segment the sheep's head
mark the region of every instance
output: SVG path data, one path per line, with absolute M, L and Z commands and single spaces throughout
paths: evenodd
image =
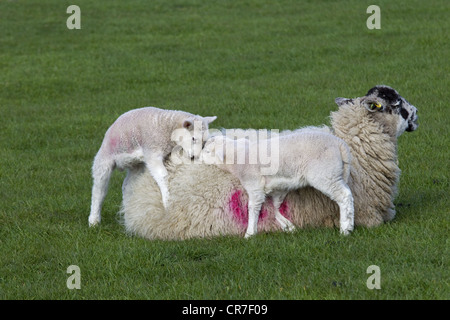
M 387 86 L 379 85 L 370 89 L 364 97 L 354 99 L 338 98 L 334 101 L 340 106 L 347 104 L 353 104 L 359 101 L 359 104 L 367 109 L 368 115 L 378 122 L 383 124 L 390 133 L 398 137 L 405 131 L 410 132 L 416 130 L 418 126 L 417 119 L 417 108 L 409 103 L 406 99 L 399 95 L 397 91 Z

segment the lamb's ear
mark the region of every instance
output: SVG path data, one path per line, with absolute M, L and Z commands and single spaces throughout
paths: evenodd
M 344 104 L 352 103 L 353 101 L 353 99 L 344 98 L 340 97 L 339 97 L 335 99 L 335 103 L 339 106 L 346 105 Z
M 224 154 L 223 147 L 219 148 L 215 148 L 214 153 L 216 158 L 220 160 L 220 164 L 224 164 Z
M 182 127 L 189 130 L 192 128 L 193 128 L 193 120 L 187 119 L 183 121 Z
M 209 124 L 213 122 L 213 121 L 217 119 L 217 116 L 211 116 L 207 117 L 204 117 L 204 120 Z
M 177 143 L 178 144 L 182 142 L 183 140 L 183 135 L 184 133 L 182 129 L 176 129 L 172 132 L 171 137 L 171 141 L 173 141 Z

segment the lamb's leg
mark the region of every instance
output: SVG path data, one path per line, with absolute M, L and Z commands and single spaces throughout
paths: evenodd
M 291 232 L 295 230 L 295 226 L 290 220 L 285 217 L 280 213 L 279 209 L 285 198 L 287 194 L 286 192 L 274 192 L 272 195 L 273 203 L 275 210 L 275 217 L 278 222 L 281 226 L 282 230 Z
M 259 217 L 261 207 L 264 202 L 265 198 L 265 194 L 260 191 L 248 191 L 249 198 L 248 207 L 248 225 L 247 230 L 245 234 L 245 238 L 249 238 L 257 233 L 257 225 Z
M 162 201 L 165 209 L 169 208 L 168 207 L 169 194 L 167 176 L 168 178 L 168 173 L 163 162 L 163 158 L 162 154 L 157 156 L 153 156 L 145 157 L 145 161 L 148 169 L 149 169 L 150 173 L 156 182 L 161 191 Z
M 316 190 L 317 189 L 322 192 L 333 200 L 338 204 L 340 211 L 340 230 L 341 234 L 347 235 L 353 230 L 354 226 L 354 210 L 353 197 L 350 189 L 344 181 L 340 180 L 339 182 L 332 184 L 324 184 L 320 186 L 316 186 Z
M 348 235 L 354 228 L 354 203 L 352 193 L 349 187 L 344 183 L 342 187 L 342 193 L 341 191 L 342 197 L 338 203 L 340 210 L 340 232 L 345 235 Z
M 91 209 L 90 214 L 88 220 L 90 226 L 94 226 L 101 222 L 101 210 L 103 202 L 107 193 L 110 177 L 115 165 L 114 159 L 107 159 L 99 152 L 95 158 L 92 170 L 93 181 L 92 194 L 91 205 Z

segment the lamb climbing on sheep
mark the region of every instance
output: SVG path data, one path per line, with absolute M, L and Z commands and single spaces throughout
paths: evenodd
M 165 211 L 158 193 L 158 186 L 144 165 L 133 171 L 123 192 L 122 219 L 127 232 L 149 239 L 183 239 L 229 235 L 244 235 L 248 225 L 248 197 L 239 180 L 231 174 L 220 169 L 216 166 L 203 164 L 190 164 L 174 165 L 170 159 L 165 163 L 168 171 L 171 191 L 170 207 Z M 318 131 L 327 132 L 344 140 L 350 148 L 352 159 L 348 184 L 354 199 L 354 220 L 355 226 L 373 227 L 395 218 L 395 207 L 393 201 L 396 195 L 400 174 L 397 154 L 399 137 L 404 131 L 411 132 L 417 129 L 417 109 L 391 88 L 386 86 L 376 86 L 368 91 L 366 95 L 351 99 L 337 98 L 338 110 L 330 113 L 331 126 L 317 127 Z M 289 193 L 280 207 L 279 212 L 298 228 L 313 227 L 331 227 L 339 225 L 339 208 L 335 202 L 314 188 L 306 187 Z M 279 230 L 280 226 L 274 217 L 275 208 L 270 198 L 262 205 L 258 226 L 258 232 Z
M 250 237 L 257 233 L 257 224 L 261 207 L 268 195 L 272 197 L 276 219 L 284 230 L 294 230 L 294 225 L 280 213 L 279 209 L 288 192 L 308 186 L 314 187 L 338 203 L 340 210 L 340 231 L 347 236 L 353 229 L 354 212 L 353 207 L 353 198 L 347 183 L 350 171 L 350 164 L 351 156 L 348 147 L 344 141 L 330 134 L 311 130 L 302 130 L 268 139 L 258 139 L 254 141 L 247 139 L 240 139 L 236 140 L 225 136 L 218 136 L 210 138 L 206 143 L 201 156 L 207 162 L 211 162 L 208 157 L 219 159 L 217 166 L 237 177 L 248 195 L 248 225 L 245 237 Z M 265 166 L 256 157 L 251 161 L 250 153 L 259 154 L 258 149 L 270 149 L 271 160 L 277 162 L 276 171 L 269 174 L 264 173 Z M 242 158 L 240 162 L 238 157 Z
M 116 167 L 122 170 L 136 167 L 141 163 L 145 163 L 150 173 L 157 183 L 161 193 L 163 205 L 167 207 L 169 195 L 167 180 L 168 174 L 163 162 L 176 146 L 183 149 L 190 157 L 198 157 L 203 147 L 203 142 L 208 138 L 208 125 L 217 117 L 203 117 L 182 111 L 166 110 L 150 107 L 146 107 L 129 111 L 120 116 L 110 127 L 106 133 L 101 146 L 94 160 L 92 171 L 93 179 L 91 210 L 88 221 L 91 226 L 98 224 L 101 219 L 101 207 L 106 195 L 111 174 Z M 128 175 L 123 184 L 123 189 L 125 189 L 129 177 Z M 156 195 L 148 194 L 149 198 Z

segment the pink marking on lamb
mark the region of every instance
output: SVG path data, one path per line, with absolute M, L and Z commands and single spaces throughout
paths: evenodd
M 120 141 L 119 137 L 111 137 L 109 141 L 109 147 L 110 153 L 114 153 L 116 152 Z

